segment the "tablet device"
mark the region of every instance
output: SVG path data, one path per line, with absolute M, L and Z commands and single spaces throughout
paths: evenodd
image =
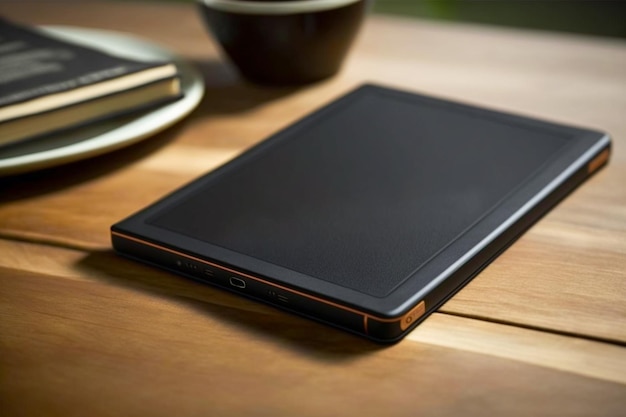
M 604 133 L 527 118 L 367 84 L 293 124 L 223 166 L 198 179 L 112 227 L 112 244 L 120 254 L 383 342 L 399 340 L 462 287 L 556 203 L 608 161 L 611 139 Z

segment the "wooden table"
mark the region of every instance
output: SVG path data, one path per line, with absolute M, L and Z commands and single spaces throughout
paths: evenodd
M 333 79 L 303 88 L 263 88 L 244 84 L 221 57 L 192 6 L 181 4 L 3 1 L 0 14 L 34 24 L 77 25 L 130 32 L 165 46 L 195 62 L 204 72 L 208 91 L 199 108 L 184 122 L 140 144 L 90 160 L 42 172 L 0 180 L 0 413 L 4 416 L 284 416 L 517 416 L 620 416 L 626 409 L 626 42 L 617 40 L 373 16 L 369 19 L 342 73 Z M 399 343 L 385 348 L 345 333 L 118 257 L 111 251 L 108 226 L 203 173 L 218 166 L 275 131 L 367 80 L 491 107 L 610 131 L 615 141 L 611 163 L 560 204 L 440 310 Z

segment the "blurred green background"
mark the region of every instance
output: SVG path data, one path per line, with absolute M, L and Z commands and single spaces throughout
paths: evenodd
M 626 37 L 626 1 L 579 0 L 577 1 L 565 0 L 420 0 L 377 0 L 374 6 L 374 11 L 382 13 L 401 14 L 425 18 L 455 21 L 461 21 L 517 27 L 599 35 L 603 36 Z
M 443 0 L 374 0 L 373 12 L 439 20 L 469 22 L 522 28 L 526 28 L 626 38 L 626 1 L 618 0 L 608 1 L 602 0 Z M 168 1 L 189 2 L 195 0 L 157 0 Z

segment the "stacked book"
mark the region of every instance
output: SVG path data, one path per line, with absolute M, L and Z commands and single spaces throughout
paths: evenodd
M 65 41 L 39 29 L 17 24 L 0 18 L 0 147 L 43 137 L 49 134 L 152 107 L 180 98 L 182 94 L 176 66 L 169 62 L 143 62 L 112 55 L 101 51 Z

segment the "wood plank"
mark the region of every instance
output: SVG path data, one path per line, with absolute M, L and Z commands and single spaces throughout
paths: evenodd
M 626 384 L 626 349 L 622 346 L 554 334 L 517 327 L 470 319 L 439 313 L 435 313 L 408 336 L 409 340 L 489 355 L 537 365 L 610 381 Z
M 152 304 L 169 301 L 204 305 L 209 313 L 217 311 L 215 319 L 220 320 L 222 314 L 229 314 L 234 311 L 242 315 L 263 316 L 268 323 L 264 330 L 270 338 L 274 332 L 270 322 L 288 320 L 313 332 L 337 332 L 333 330 L 315 330 L 321 327 L 283 312 L 220 290 L 120 258 L 107 251 L 86 253 L 81 251 L 47 247 L 28 243 L 8 243 L 0 240 L 0 252 L 8 253 L 7 247 L 14 248 L 11 258 L 20 262 L 7 262 L 8 257 L 0 261 L 0 268 L 5 268 L 0 276 L 11 275 L 16 269 L 34 274 L 54 277 L 34 285 L 43 286 L 36 291 L 46 291 L 44 283 L 56 286 L 58 281 L 67 281 L 63 286 L 70 288 L 74 285 L 79 289 L 90 283 L 97 288 L 123 292 L 128 303 L 127 314 L 135 314 L 133 306 L 141 302 Z M 453 316 L 435 314 L 410 334 L 409 339 L 423 343 L 496 356 L 604 380 L 626 384 L 626 351 L 623 347 L 573 337 L 569 337 Z M 82 301 L 87 309 L 91 305 L 98 309 L 109 302 L 108 297 L 100 298 L 94 289 L 87 300 Z M 6 294 L 15 294 L 9 281 L 3 285 Z M 246 334 L 246 329 L 233 328 L 233 332 Z
M 626 304 L 622 302 L 626 295 L 626 233 L 619 213 L 594 220 L 587 215 L 588 207 L 575 208 L 579 201 L 595 190 L 591 186 L 578 190 L 523 237 L 442 308 L 445 312 L 566 332 L 615 341 L 626 342 Z M 162 195 L 187 181 L 193 174 L 180 168 L 178 176 L 173 170 L 183 159 L 188 159 L 187 168 L 203 163 L 217 165 L 236 153 L 223 150 L 219 152 L 178 144 L 136 163 L 133 169 L 122 170 L 112 175 L 97 177 L 89 182 L 26 198 L 0 207 L 0 236 L 85 248 L 100 249 L 109 247 L 109 225 L 150 202 L 156 194 Z M 571 214 L 569 220 L 559 217 L 561 208 Z M 130 183 L 143 184 L 132 191 L 126 188 Z M 82 209 L 87 201 L 89 210 Z M 18 189 L 21 179 L 14 184 Z M 170 167 L 160 171 L 159 166 Z
M 458 415 L 460 409 L 467 415 L 552 415 L 557 411 L 564 416 L 617 415 L 626 404 L 626 386 L 491 356 L 410 341 L 382 348 L 358 338 L 285 314 L 275 314 L 269 309 L 258 314 L 177 297 L 154 297 L 151 293 L 98 282 L 87 282 L 2 268 L 0 274 L 0 365 L 2 372 L 0 386 L 3 408 L 9 415 L 180 415 L 209 414 L 230 415 L 317 415 L 331 411 L 338 415 L 411 415 Z
M 523 237 L 504 253 L 475 279 L 440 309 L 445 312 L 505 322 L 525 324 L 540 329 L 551 329 L 626 343 L 626 305 L 623 301 L 626 296 L 626 249 L 620 239 L 626 242 L 626 233 L 602 229 L 593 229 L 569 224 L 564 226 L 548 219 Z

